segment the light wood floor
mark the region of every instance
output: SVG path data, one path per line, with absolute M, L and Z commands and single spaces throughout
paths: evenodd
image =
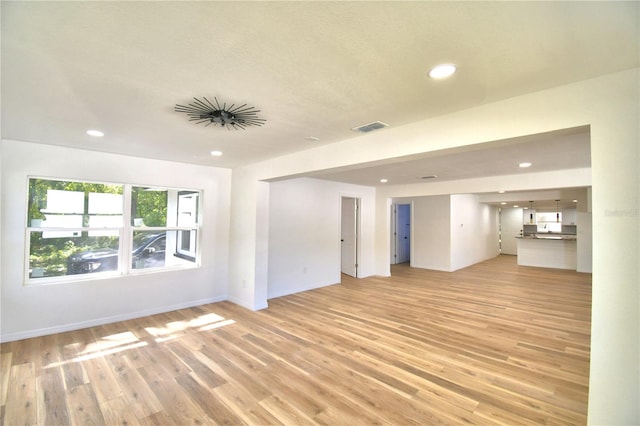
M 392 278 L 379 277 L 357 280 L 344 276 L 342 284 L 271 300 L 268 309 L 255 313 L 225 302 L 78 331 L 1 344 L 2 387 L 0 419 L 4 425 L 78 425 L 297 424 L 351 425 L 366 424 L 422 425 L 441 424 L 586 424 L 590 344 L 591 274 L 516 266 L 515 257 L 502 256 L 454 273 L 419 270 L 402 265 L 392 267 Z

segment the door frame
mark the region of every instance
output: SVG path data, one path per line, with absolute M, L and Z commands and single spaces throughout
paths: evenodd
M 407 237 L 408 240 L 407 255 L 409 263 L 411 260 L 411 251 L 412 247 L 411 240 L 413 231 L 412 218 L 413 211 L 411 202 L 391 203 L 391 243 L 390 264 L 404 263 L 407 262 L 406 260 L 399 262 L 397 257 L 398 251 L 398 241 L 400 234 L 398 226 L 399 226 L 398 217 L 398 210 L 400 206 L 405 206 L 408 210 L 408 221 L 409 231 Z
M 339 237 L 341 241 L 340 244 L 340 272 L 358 278 L 359 276 L 360 252 L 360 239 L 361 211 L 361 199 L 360 197 L 341 194 L 340 199 L 340 233 Z M 354 246 L 355 254 L 354 252 L 355 267 L 353 275 L 343 271 L 342 264 L 344 254 L 343 245 L 343 203 L 345 199 L 354 200 L 355 204 L 354 226 L 355 236 Z
M 400 263 L 397 261 L 398 241 L 397 231 L 398 223 L 398 219 L 397 210 L 399 205 L 408 206 L 409 212 L 409 233 L 408 238 L 409 242 L 408 253 L 409 262 L 411 262 L 412 253 L 413 247 L 412 248 L 413 225 L 413 201 L 405 202 L 394 202 L 392 201 L 390 205 L 390 241 L 389 264 L 395 264 Z

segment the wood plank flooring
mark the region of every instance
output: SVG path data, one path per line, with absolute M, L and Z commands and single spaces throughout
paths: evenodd
M 569 271 L 520 267 L 513 256 L 502 256 L 453 273 L 419 270 L 403 265 L 393 266 L 391 278 L 376 277 L 358 280 L 343 276 L 343 284 L 270 300 L 268 309 L 253 313 L 227 301 L 78 331 L 1 344 L 1 419 L 3 425 L 99 425 L 282 424 L 286 425 L 451 424 L 586 424 L 590 347 L 591 275 Z

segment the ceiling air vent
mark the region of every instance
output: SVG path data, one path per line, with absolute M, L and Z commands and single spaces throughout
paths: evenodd
M 352 128 L 353 131 L 356 131 L 362 133 L 366 133 L 381 129 L 387 127 L 389 127 L 389 125 L 383 122 L 379 121 L 377 121 L 357 127 Z

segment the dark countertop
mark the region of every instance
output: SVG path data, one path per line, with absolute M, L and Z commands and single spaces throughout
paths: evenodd
M 574 234 L 552 233 L 537 233 L 529 235 L 521 236 L 517 236 L 514 238 L 523 239 L 531 239 L 558 240 L 571 240 L 575 241 L 578 237 Z

